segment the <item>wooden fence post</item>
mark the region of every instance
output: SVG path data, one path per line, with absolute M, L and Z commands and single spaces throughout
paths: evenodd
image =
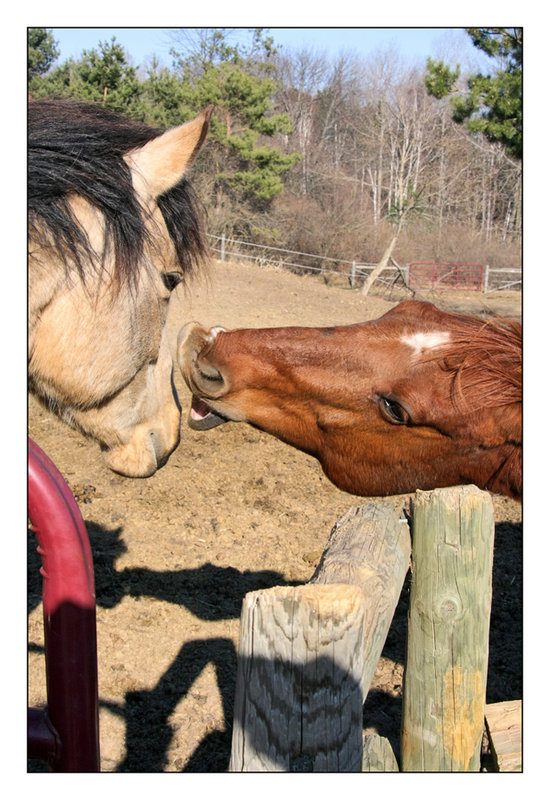
M 363 590 L 367 598 L 364 663 L 361 683 L 364 701 L 370 687 L 400 595 L 409 566 L 411 550 L 410 534 L 407 520 L 398 513 L 392 501 L 379 501 L 352 508 L 338 520 L 331 533 L 317 568 L 309 584 L 326 584 L 343 583 L 358 586 Z
M 229 771 L 362 771 L 362 706 L 378 662 L 409 565 L 410 541 L 408 527 L 391 503 L 378 502 L 351 509 L 334 527 L 318 567 L 310 583 L 299 587 L 279 587 L 247 594 L 242 608 L 232 748 Z
M 481 738 L 483 733 L 488 654 L 494 524 L 493 509 L 490 495 L 473 486 L 416 491 L 412 531 L 413 549 L 406 666 L 403 690 L 402 745 L 402 771 L 479 771 Z
M 226 239 L 225 234 L 226 233 L 222 232 L 220 250 L 221 250 L 220 255 L 220 260 L 223 261 L 225 260 L 225 243 Z
M 399 767 L 394 752 L 388 739 L 377 734 L 369 734 L 364 741 L 362 771 L 365 772 L 399 772 Z
M 488 264 L 487 263 L 484 267 L 483 274 L 483 290 L 482 288 L 483 293 L 487 293 L 488 289 L 489 281 L 489 274 L 490 268 Z
M 270 771 L 300 772 L 321 771 L 352 772 L 361 770 L 362 748 L 362 695 L 360 681 L 363 664 L 364 596 L 358 587 L 341 585 L 319 586 L 304 585 L 296 587 L 279 587 L 247 594 L 243 603 L 230 771 Z

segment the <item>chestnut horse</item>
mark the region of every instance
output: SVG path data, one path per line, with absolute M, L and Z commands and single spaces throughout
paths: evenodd
M 28 299 L 29 388 L 60 418 L 100 443 L 107 466 L 127 476 L 146 477 L 164 463 L 179 441 L 180 408 L 173 385 L 173 365 L 164 328 L 171 292 L 207 253 L 198 204 L 185 175 L 206 137 L 211 108 L 194 120 L 164 133 L 128 120 L 99 107 L 62 101 L 32 101 L 29 106 L 28 161 L 29 230 Z
M 195 322 L 183 327 L 178 338 L 178 363 L 194 397 L 188 424 L 204 430 L 227 420 L 246 421 L 317 458 L 329 479 L 339 488 L 358 495 L 377 496 L 468 483 L 519 499 L 521 494 L 522 420 L 521 327 L 513 321 L 490 321 L 441 311 L 428 302 L 404 301 L 377 320 L 349 326 L 325 328 L 284 328 L 226 331 L 221 327 L 207 331 Z

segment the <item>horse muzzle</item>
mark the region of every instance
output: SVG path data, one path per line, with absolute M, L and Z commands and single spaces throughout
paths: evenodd
M 164 465 L 179 442 L 179 434 L 176 438 L 172 437 L 168 443 L 164 436 L 157 431 L 151 430 L 142 433 L 138 431 L 132 438 L 129 443 L 115 448 L 103 450 L 103 458 L 107 466 L 112 470 L 127 477 L 136 478 L 148 478 Z
M 143 478 L 150 477 L 167 462 L 169 457 L 179 443 L 181 414 L 180 405 L 174 401 L 167 406 L 163 406 L 154 417 L 148 419 L 133 427 L 130 438 L 117 445 L 109 447 L 104 444 L 101 446 L 103 458 L 107 466 L 114 471 L 127 477 L 136 478 Z

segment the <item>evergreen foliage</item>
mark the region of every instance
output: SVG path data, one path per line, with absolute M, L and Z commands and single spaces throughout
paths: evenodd
M 28 80 L 30 85 L 36 77 L 37 78 L 47 72 L 58 57 L 59 53 L 51 32 L 44 28 L 30 28 L 28 32 L 28 46 L 27 50 L 28 72 Z
M 123 49 L 114 38 L 109 42 L 100 42 L 98 49 L 85 50 L 78 61 L 68 60 L 33 83 L 33 96 L 69 98 L 101 104 L 131 117 L 162 128 L 173 126 L 196 115 L 209 104 L 216 106 L 211 126 L 210 161 L 216 164 L 216 180 L 233 203 L 242 203 L 262 208 L 284 190 L 282 178 L 300 157 L 297 153 L 285 154 L 267 141 L 279 134 L 291 134 L 292 128 L 288 114 L 273 114 L 271 99 L 276 85 L 269 75 L 274 69 L 267 63 L 273 52 L 271 39 L 262 37 L 261 30 L 254 30 L 250 50 L 229 43 L 223 30 L 212 29 L 205 31 L 195 47 L 188 47 L 184 54 L 173 48 L 174 70 L 163 68 L 153 60 L 144 80 L 139 81 L 136 68 L 130 65 Z M 30 29 L 29 37 L 33 42 L 33 63 L 42 63 L 44 73 L 54 59 L 51 34 L 42 29 Z
M 214 106 L 208 142 L 194 165 L 193 182 L 207 209 L 209 232 L 319 255 L 317 266 L 323 266 L 323 257 L 377 264 L 391 237 L 400 231 L 394 257 L 409 260 L 452 260 L 460 251 L 468 261 L 491 260 L 487 254 L 493 241 L 501 267 L 503 247 L 509 243 L 517 254 L 521 227 L 521 33 L 512 29 L 467 29 L 475 45 L 499 65 L 490 76 L 461 77 L 460 70 L 430 59 L 426 76 L 416 69 L 404 69 L 389 52 L 366 59 L 344 54 L 333 60 L 312 52 L 280 53 L 262 29 L 240 30 L 236 45 L 234 29 L 173 29 L 172 65 L 166 68 L 153 57 L 147 64 L 135 65 L 116 39 L 57 64 L 58 50 L 50 29 L 28 29 L 28 78 L 30 95 L 35 98 L 67 98 L 101 105 L 157 128 L 166 130 L 196 116 L 210 104 Z M 450 120 L 463 121 L 470 130 L 460 133 Z M 461 80 L 464 94 L 456 94 Z M 449 95 L 450 103 L 436 102 Z
M 275 114 L 272 110 L 272 98 L 276 85 L 270 76 L 274 68 L 268 61 L 274 52 L 271 39 L 262 37 L 261 30 L 254 30 L 250 50 L 230 44 L 222 30 L 201 31 L 186 55 L 172 51 L 183 82 L 190 88 L 192 105 L 197 109 L 213 103 L 215 110 L 211 125 L 211 145 L 217 165 L 218 178 L 236 202 L 250 203 L 261 208 L 284 190 L 282 178 L 300 157 L 297 153 L 285 154 L 278 148 L 265 142 L 279 134 L 291 134 L 292 128 L 288 114 Z
M 496 28 L 467 28 L 474 45 L 491 57 L 504 64 L 491 75 L 476 74 L 468 79 L 468 94 L 452 96 L 453 118 L 458 123 L 467 122 L 470 131 L 483 133 L 489 141 L 502 143 L 510 155 L 518 159 L 522 158 L 522 29 Z M 428 92 L 439 99 L 454 92 L 460 73 L 459 67 L 454 71 L 442 62 L 428 59 L 426 85 Z

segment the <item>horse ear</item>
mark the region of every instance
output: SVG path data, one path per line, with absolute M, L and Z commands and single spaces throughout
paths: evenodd
M 142 147 L 128 152 L 124 157 L 132 172 L 136 191 L 143 196 L 155 198 L 167 191 L 179 182 L 196 157 L 204 142 L 208 129 L 213 106 L 209 106 L 196 119 L 169 130 L 153 139 Z

